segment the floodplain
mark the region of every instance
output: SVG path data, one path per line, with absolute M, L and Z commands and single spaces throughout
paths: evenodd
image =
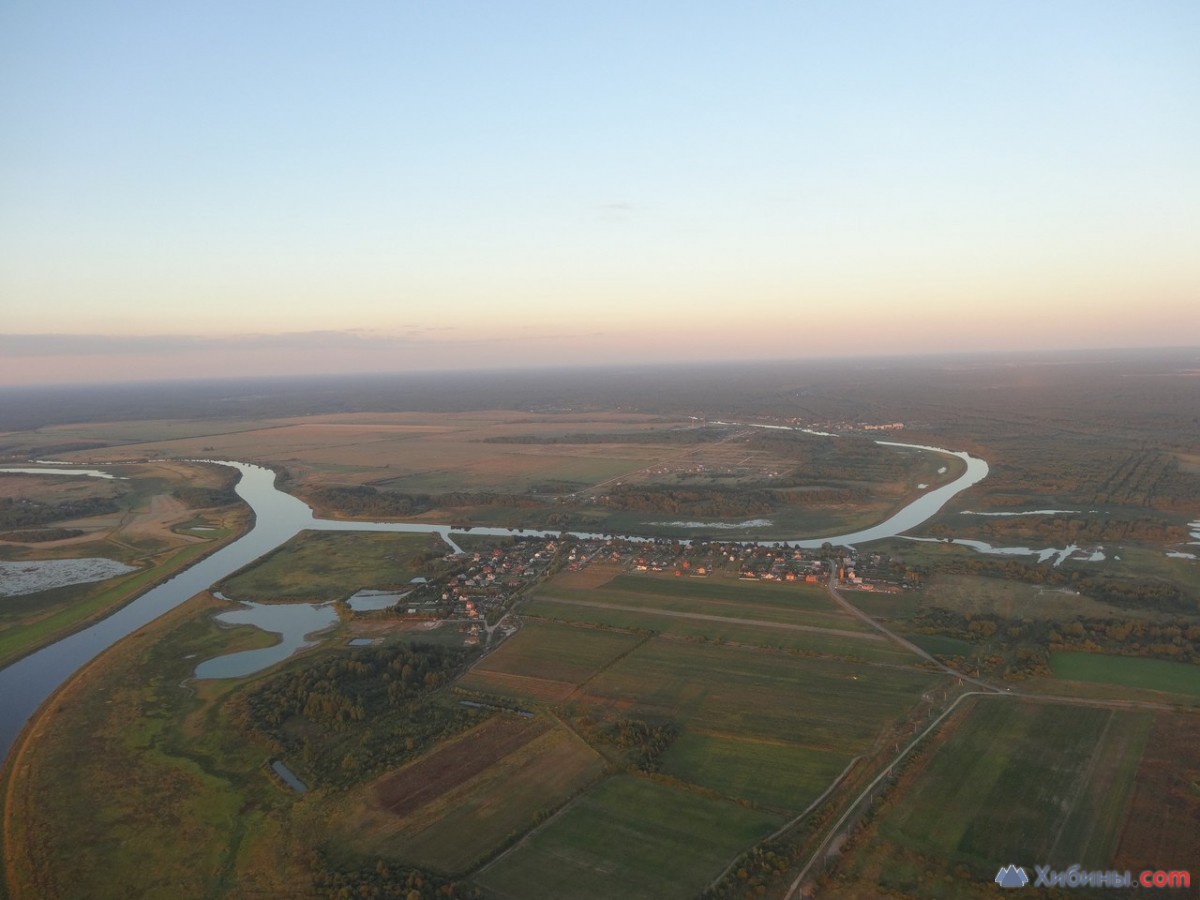
M 460 555 L 435 535 L 305 533 L 216 586 L 231 602 L 204 593 L 130 635 L 68 682 L 37 715 L 5 767 L 4 886 L 10 897 L 201 896 L 632 897 L 992 897 L 996 868 L 1007 863 L 1182 868 L 1198 873 L 1200 565 L 1193 557 L 1200 483 L 1194 448 L 1194 364 L 1167 355 L 1152 358 L 737 371 L 571 378 L 364 384 L 358 397 L 275 384 L 197 390 L 188 403 L 145 387 L 144 421 L 106 415 L 104 403 L 9 405 L 0 415 L 0 452 L 15 465 L 40 457 L 113 470 L 128 481 L 0 474 L 9 508 L 57 510 L 0 534 L 0 560 L 109 558 L 140 567 L 121 578 L 0 599 L 1 664 L 111 609 L 249 527 L 247 515 L 216 470 L 186 460 L 229 457 L 272 466 L 282 487 L 333 518 L 603 532 L 614 538 L 528 540 L 457 532 Z M 271 635 L 214 618 L 236 601 L 337 604 L 339 618 L 316 645 L 261 672 L 215 681 L 192 676 L 201 661 L 272 644 Z M 963 449 L 989 462 L 989 475 L 906 536 L 808 552 L 755 542 L 843 533 L 876 523 L 960 472 L 955 458 L 875 444 L 876 439 Z M 409 599 L 361 613 L 341 602 L 362 589 Z M 296 774 L 304 794 L 280 780 L 275 763 Z M 627 545 L 620 533 L 660 539 Z

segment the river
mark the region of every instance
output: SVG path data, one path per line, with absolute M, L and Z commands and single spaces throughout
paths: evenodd
M 0 761 L 4 758 L 24 725 L 46 698 L 75 672 L 114 643 L 279 546 L 303 530 L 438 533 L 456 553 L 461 549 L 451 540 L 452 527 L 443 525 L 328 520 L 316 518 L 311 508 L 297 498 L 276 489 L 274 471 L 245 463 L 220 461 L 241 473 L 235 490 L 255 513 L 254 527 L 242 537 L 152 589 L 94 625 L 66 637 L 0 670 Z M 965 453 L 924 446 L 879 441 L 880 444 L 956 456 L 966 463 L 966 472 L 955 481 L 924 494 L 879 525 L 849 534 L 800 540 L 754 542 L 762 546 L 820 547 L 824 543 L 847 545 L 895 536 L 929 519 L 956 494 L 981 481 L 988 474 L 988 463 Z M 558 537 L 562 531 L 478 527 L 470 529 L 471 534 L 502 537 Z M 570 533 L 579 538 L 619 537 L 627 541 L 650 542 L 652 538 L 579 532 Z

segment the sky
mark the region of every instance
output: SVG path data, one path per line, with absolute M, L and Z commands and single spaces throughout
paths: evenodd
M 8 0 L 0 6 L 0 384 L 460 368 L 1200 344 L 1200 5 L 1191 0 L 944 0 L 662 2 L 302 2 Z

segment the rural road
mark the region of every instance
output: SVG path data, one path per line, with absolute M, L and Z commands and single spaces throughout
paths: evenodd
M 828 589 L 833 599 L 843 611 L 859 619 L 905 649 L 915 654 L 944 672 L 964 681 L 975 685 L 985 691 L 995 693 L 1007 693 L 999 688 L 966 675 L 939 661 L 933 656 L 916 645 L 891 631 L 872 617 L 864 613 L 848 601 L 843 598 L 836 588 L 836 574 L 831 568 Z

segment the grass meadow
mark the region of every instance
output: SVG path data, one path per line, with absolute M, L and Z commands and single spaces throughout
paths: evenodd
M 771 584 L 724 577 L 694 578 L 642 575 L 620 575 L 601 585 L 586 587 L 576 585 L 565 575 L 540 586 L 524 609 L 528 616 L 569 623 L 659 633 L 690 641 L 730 643 L 901 665 L 912 662 L 911 655 L 887 641 L 857 619 L 834 605 L 823 587 L 799 583 Z
M 4 861 L 17 896 L 106 898 L 226 895 L 235 885 L 302 895 L 309 879 L 278 843 L 293 797 L 274 786 L 264 769 L 268 751 L 244 741 L 212 715 L 216 705 L 236 687 L 236 682 L 208 682 L 198 689 L 183 686 L 198 657 L 273 643 L 272 637 L 252 628 L 219 628 L 207 613 L 220 607 L 214 601 L 197 598 L 126 640 L 122 653 L 106 655 L 57 698 L 54 712 L 40 721 L 36 750 L 26 755 L 11 779 Z
M 1188 695 L 1200 698 L 1200 666 L 1191 664 L 1156 659 L 1076 652 L 1059 652 L 1051 655 L 1050 666 L 1056 676 L 1063 679 Z
M 581 684 L 617 658 L 631 650 L 644 640 L 643 636 L 630 633 L 573 627 L 546 622 L 531 621 L 524 624 L 520 632 L 475 666 L 459 683 L 464 688 L 535 701 L 556 702 L 565 699 Z
M 857 896 L 858 885 L 873 885 L 908 896 L 975 897 L 1004 864 L 1049 864 L 1061 870 L 1078 863 L 1085 869 L 1108 868 L 1113 861 L 1135 775 L 1153 723 L 1152 713 L 1020 701 L 1009 698 L 982 698 L 943 737 L 911 766 L 839 871 L 833 896 Z
M 779 825 L 779 817 L 642 777 L 618 776 L 608 779 L 576 801 L 561 814 L 481 872 L 477 880 L 497 897 L 518 900 L 535 894 L 565 900 L 605 900 L 612 897 L 660 899 L 693 897 L 721 872 L 726 861 Z
M 364 588 L 403 588 L 421 569 L 420 555 L 430 551 L 445 553 L 445 545 L 437 535 L 354 532 L 323 532 L 305 531 L 248 567 L 225 579 L 221 584 L 221 591 L 235 599 L 256 601 L 319 602 L 342 599 Z

